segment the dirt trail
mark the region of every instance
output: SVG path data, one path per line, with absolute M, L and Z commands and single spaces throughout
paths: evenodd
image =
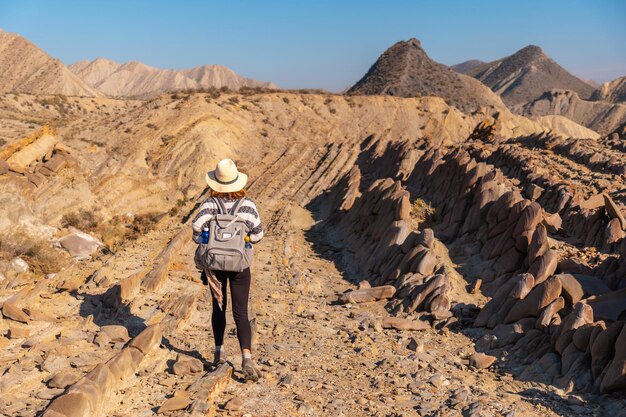
M 325 237 L 309 230 L 314 223 L 312 213 L 292 202 L 295 194 L 317 184 L 307 173 L 317 171 L 324 163 L 318 162 L 325 153 L 293 149 L 271 176 L 261 177 L 250 187 L 268 227 L 267 236 L 259 246 L 253 270 L 251 316 L 256 322 L 254 356 L 264 377 L 257 383 L 245 383 L 241 380 L 239 349 L 229 307 L 226 349 L 235 370 L 231 382 L 214 401 L 219 415 L 282 416 L 288 415 L 369 416 L 389 415 L 502 416 L 556 415 L 549 404 L 560 402 L 557 394 L 552 397 L 536 384 L 516 381 L 509 375 L 469 368 L 467 359 L 474 352 L 473 341 L 464 334 L 434 329 L 413 332 L 382 329 L 380 320 L 388 315 L 383 302 L 354 306 L 336 304 L 337 295 L 355 286 L 338 267 L 337 252 L 323 242 Z M 107 415 L 116 416 L 151 416 L 165 400 L 200 378 L 201 374 L 181 376 L 172 374 L 172 367 L 178 352 L 194 356 L 206 364 L 211 359 L 213 346 L 210 323 L 210 294 L 200 283 L 193 266 L 193 244 L 186 244 L 164 285 L 155 293 L 146 292 L 137 305 L 137 316 L 143 316 L 149 323 L 163 317 L 154 312 L 167 294 L 192 293 L 198 300 L 184 325 L 167 335 L 164 344 L 152 357 L 145 370 L 139 372 L 135 383 L 117 394 Z M 293 174 L 294 165 L 300 167 L 305 173 L 298 182 Z M 177 411 L 167 415 L 186 415 L 187 411 Z M 532 396 L 542 393 L 542 401 L 535 401 Z M 299 165 L 308 158 L 305 168 Z M 416 346 L 408 347 L 414 338 Z

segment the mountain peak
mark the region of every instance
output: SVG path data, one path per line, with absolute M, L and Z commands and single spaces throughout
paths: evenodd
M 456 73 L 446 66 L 431 60 L 423 49 L 419 40 L 413 38 L 406 41 L 399 41 L 382 53 L 363 78 L 348 90 L 347 94 L 362 95 L 388 95 L 404 97 L 427 96 L 437 96 L 442 98 L 447 102 L 466 112 L 472 111 L 482 106 L 504 107 L 500 99 L 487 88 L 469 77 Z
M 495 93 L 499 94 L 507 105 L 519 105 L 535 100 L 542 96 L 544 92 L 556 89 L 569 90 L 575 91 L 581 98 L 588 99 L 594 91 L 593 87 L 568 72 L 547 55 L 543 51 L 539 46 L 529 45 L 509 56 L 486 64 L 467 71 L 466 73 L 476 78 L 492 89 Z

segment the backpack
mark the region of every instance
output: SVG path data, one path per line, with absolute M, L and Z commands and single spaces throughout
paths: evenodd
M 249 232 L 249 228 L 245 221 L 235 214 L 239 209 L 244 199 L 237 200 L 231 210 L 227 211 L 223 202 L 218 198 L 213 198 L 220 211 L 209 221 L 209 240 L 207 244 L 199 244 L 194 257 L 196 267 L 201 270 L 210 270 L 240 272 L 251 266 L 253 258 L 253 249 L 251 244 L 247 249 L 244 239 Z

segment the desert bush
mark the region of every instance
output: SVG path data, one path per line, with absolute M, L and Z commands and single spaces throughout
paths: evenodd
M 283 97 L 283 102 L 287 104 L 291 103 L 290 102 L 289 98 L 287 97 Z
M 79 209 L 79 210 L 72 212 L 67 213 L 62 216 L 61 221 L 61 225 L 64 227 L 74 227 L 80 230 L 86 232 L 94 231 L 102 220 L 101 216 L 97 212 L 93 210 Z
M 237 97 L 230 97 L 228 100 L 229 103 L 235 105 L 239 103 L 239 98 Z
M 58 250 L 53 247 L 51 242 L 46 239 L 34 236 L 21 229 L 17 229 L 10 232 L 0 235 L 0 258 L 8 262 L 17 257 L 24 259 L 29 265 L 33 272 L 43 274 L 54 273 L 63 269 L 69 261 L 69 255 L 62 251 Z
M 418 198 L 414 200 L 412 205 L 410 215 L 411 219 L 417 226 L 422 225 L 427 226 L 437 221 L 437 214 L 436 209 L 422 199 Z
M 113 252 L 127 242 L 135 240 L 153 229 L 158 220 L 158 214 L 154 213 L 138 215 L 131 218 L 119 216 L 115 216 L 109 220 L 101 223 L 93 230 L 94 234 L 99 237 L 103 244 Z

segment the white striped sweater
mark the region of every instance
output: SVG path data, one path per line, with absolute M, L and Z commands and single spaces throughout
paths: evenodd
M 256 243 L 262 239 L 264 234 L 261 224 L 261 220 L 255 204 L 250 198 L 244 198 L 236 213 L 240 218 L 244 220 L 248 228 L 251 242 Z M 213 197 L 210 197 L 200 206 L 199 211 L 192 222 L 193 238 L 194 242 L 201 243 L 201 234 L 203 226 L 208 223 L 212 219 L 214 215 L 219 214 L 219 208 Z M 227 211 L 229 211 L 235 204 L 237 200 L 222 200 Z

